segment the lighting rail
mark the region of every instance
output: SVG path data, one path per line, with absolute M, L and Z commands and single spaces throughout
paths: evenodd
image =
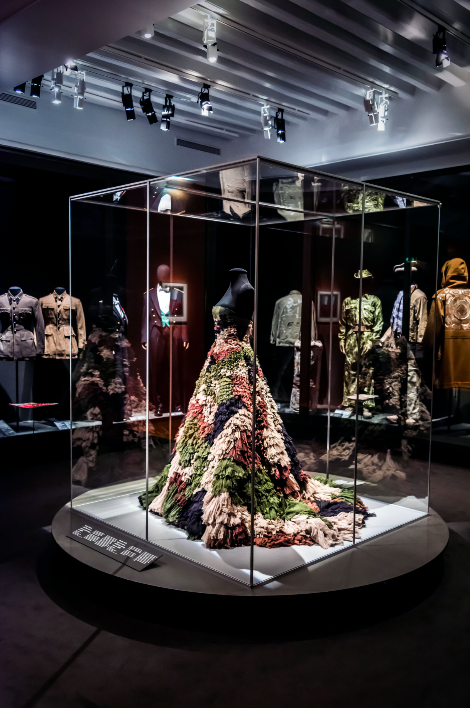
M 206 15 L 210 12 L 219 23 L 287 53 L 307 61 L 330 71 L 340 76 L 344 79 L 351 81 L 366 87 L 380 89 L 385 91 L 391 96 L 398 97 L 398 92 L 392 89 L 387 85 L 373 80 L 368 77 L 358 74 L 352 72 L 312 54 L 305 52 L 265 34 L 262 34 L 238 22 L 220 14 L 220 9 L 208 2 L 207 7 L 197 4 L 191 7 L 191 9 L 201 14 Z
M 232 94 L 263 105 L 269 103 L 285 110 L 290 113 L 306 118 L 310 118 L 311 114 L 307 111 L 298 108 L 294 105 L 284 103 L 264 95 L 250 92 L 235 88 L 217 80 L 212 80 L 198 73 L 186 71 L 179 68 L 150 59 L 141 54 L 122 49 L 111 44 L 106 47 L 103 47 L 100 51 L 114 57 L 124 59 L 131 59 L 141 64 L 146 67 L 151 67 L 179 77 L 199 84 L 206 83 L 210 85 L 212 89 Z M 389 91 L 390 95 L 394 92 Z

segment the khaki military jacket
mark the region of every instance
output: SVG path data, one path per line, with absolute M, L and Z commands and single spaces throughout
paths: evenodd
M 302 301 L 302 294 L 296 290 L 292 290 L 288 295 L 280 299 L 276 302 L 273 316 L 271 331 L 270 342 L 278 346 L 287 346 L 294 347 L 296 341 L 300 336 Z
M 81 301 L 74 297 L 70 297 L 66 292 L 60 295 L 55 292 L 39 299 L 45 326 L 45 345 L 44 358 L 59 359 L 68 359 L 70 355 L 70 345 L 72 358 L 77 358 L 79 350 L 84 348 L 86 340 L 85 318 Z
M 38 355 L 42 355 L 44 351 L 44 324 L 41 309 L 37 299 L 20 291 L 19 295 L 13 295 L 10 291 L 0 296 L 0 359 L 21 360 L 33 359 Z
M 427 323 L 427 313 L 428 303 L 426 295 L 417 287 L 412 293 L 410 299 L 410 318 L 409 341 L 412 342 L 421 343 L 423 339 Z

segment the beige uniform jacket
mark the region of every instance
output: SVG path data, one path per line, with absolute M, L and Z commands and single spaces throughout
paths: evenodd
M 423 339 L 427 323 L 427 313 L 428 303 L 426 295 L 419 288 L 415 288 L 411 294 L 410 299 L 410 317 L 409 340 L 411 342 L 421 343 Z
M 85 318 L 81 301 L 74 297 L 70 297 L 66 292 L 60 295 L 55 292 L 40 299 L 40 303 L 43 315 L 45 327 L 45 345 L 44 358 L 65 359 L 70 358 L 70 342 L 72 351 L 72 358 L 77 358 L 79 349 L 84 348 L 86 340 Z

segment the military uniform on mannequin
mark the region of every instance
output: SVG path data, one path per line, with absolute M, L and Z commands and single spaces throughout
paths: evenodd
M 423 342 L 424 347 L 431 349 L 435 345 L 436 351 L 435 384 L 437 388 L 444 389 L 461 388 L 470 389 L 470 290 L 468 286 L 468 270 L 465 262 L 458 257 L 446 262 L 442 268 L 442 279 L 441 288 L 433 297 Z
M 82 304 L 80 300 L 67 294 L 66 289 L 58 286 L 48 295 L 40 298 L 40 304 L 43 315 L 45 327 L 45 349 L 43 357 L 35 362 L 35 376 L 33 394 L 34 400 L 43 401 L 52 400 L 58 403 L 58 408 L 53 409 L 54 417 L 62 420 L 70 418 L 70 365 L 74 366 L 86 343 L 86 334 L 85 319 Z
M 24 293 L 20 287 L 12 286 L 8 291 L 0 297 L 0 359 L 19 360 L 34 359 L 37 355 L 42 356 L 44 352 L 44 321 L 39 302 L 36 298 Z
M 370 418 L 375 407 L 374 390 L 373 367 L 368 355 L 374 343 L 380 339 L 383 325 L 382 306 L 378 297 L 367 292 L 373 288 L 373 275 L 365 268 L 362 273 L 362 298 L 354 298 L 348 297 L 343 301 L 339 332 L 338 336 L 341 351 L 345 356 L 343 395 L 342 406 L 348 411 L 353 412 L 355 405 L 354 400 L 348 397 L 363 393 L 372 397 L 368 400 L 363 401 L 364 417 Z M 357 388 L 357 377 L 358 365 L 360 369 L 359 392 Z M 354 273 L 354 278 L 359 280 L 361 272 Z
M 44 358 L 57 359 L 77 358 L 79 350 L 84 348 L 86 340 L 85 318 L 81 301 L 74 297 L 69 296 L 64 287 L 56 287 L 52 293 L 40 299 L 45 326 L 45 347 Z
M 149 310 L 147 314 L 147 293 L 143 298 L 143 307 L 141 340 L 144 350 L 149 344 L 149 379 L 148 384 L 150 401 L 156 406 L 156 415 L 163 415 L 164 402 L 169 398 L 170 383 L 170 372 L 172 387 L 172 407 L 175 412 L 182 412 L 182 352 L 189 347 L 186 324 L 180 323 L 172 323 L 171 318 L 182 314 L 183 300 L 180 292 L 174 288 L 164 285 L 170 280 L 170 268 L 166 265 L 160 265 L 156 272 L 157 281 L 156 286 L 149 291 Z M 149 341 L 147 344 L 147 322 L 148 326 Z M 170 369 L 170 356 L 172 365 Z
M 272 322 L 270 342 L 276 346 L 275 363 L 275 374 L 272 382 L 271 389 L 274 400 L 279 401 L 281 383 L 286 371 L 291 369 L 293 365 L 296 341 L 300 338 L 302 299 L 302 293 L 297 290 L 292 290 L 289 294 L 276 302 Z M 289 390 L 283 400 L 290 400 L 293 377 L 293 372 L 288 376 L 289 384 Z
M 418 266 L 417 261 L 410 261 L 410 268 L 411 282 L 409 304 L 410 309 L 409 322 L 409 333 L 403 333 L 403 322 L 404 290 L 399 291 L 394 304 L 390 321 L 390 331 L 394 338 L 408 334 L 407 341 L 408 351 L 404 374 L 399 378 L 406 379 L 406 411 L 405 416 L 407 425 L 413 425 L 419 423 L 419 391 L 421 384 L 421 374 L 416 360 L 422 359 L 423 353 L 422 343 L 427 323 L 427 298 L 424 292 L 420 290 L 416 282 L 418 275 Z M 390 399 L 390 403 L 395 410 L 400 410 L 400 387 L 394 387 L 392 381 Z M 395 274 L 402 274 L 405 270 L 405 263 L 394 266 Z M 396 412 L 386 418 L 393 423 L 398 422 L 399 417 Z M 388 333 L 383 337 L 386 341 Z

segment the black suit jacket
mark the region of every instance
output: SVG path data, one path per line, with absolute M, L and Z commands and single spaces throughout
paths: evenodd
M 155 327 L 158 331 L 162 331 L 162 325 L 161 312 L 156 287 L 149 290 L 149 301 L 150 311 L 148 314 L 149 336 L 153 330 Z M 183 314 L 183 304 L 182 293 L 172 287 L 170 290 L 170 317 L 179 316 Z M 171 324 L 172 335 L 175 340 L 181 340 L 188 343 L 187 329 L 187 325 L 183 323 Z M 142 344 L 147 342 L 147 294 L 145 293 L 143 297 L 143 312 L 142 317 L 141 340 Z

